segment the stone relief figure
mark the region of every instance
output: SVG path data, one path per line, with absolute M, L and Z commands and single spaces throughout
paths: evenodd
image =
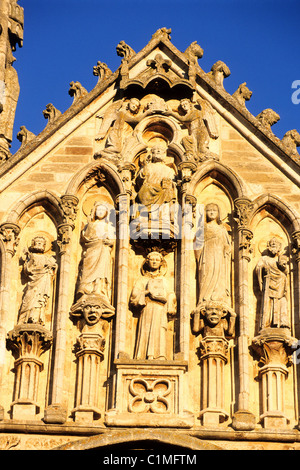
M 44 253 L 46 246 L 46 239 L 41 236 L 36 236 L 32 241 L 23 268 L 23 273 L 27 279 L 27 283 L 25 289 L 19 313 L 18 324 L 29 323 L 38 323 L 43 325 L 45 320 L 45 309 L 51 294 L 52 281 L 57 269 L 57 264 L 53 256 L 50 256 Z
M 218 133 L 215 122 L 212 109 L 209 103 L 203 100 L 199 101 L 195 104 L 187 98 L 183 98 L 180 102 L 178 113 L 170 112 L 168 114 L 180 120 L 188 130 L 188 136 L 183 137 L 182 144 L 185 150 L 187 160 L 201 161 L 209 158 L 217 159 L 218 157 L 209 151 L 209 142 L 210 138 L 214 139 L 218 138 Z
M 124 151 L 124 146 L 126 144 L 123 133 L 128 124 L 132 129 L 139 123 L 141 119 L 145 117 L 148 113 L 141 112 L 141 107 L 140 102 L 137 98 L 133 98 L 129 101 L 120 100 L 114 103 L 111 106 L 105 113 L 97 136 L 96 141 L 103 140 L 106 136 L 105 148 L 96 154 L 96 156 L 104 156 L 116 158 L 122 158 L 121 152 Z M 126 139 L 130 139 L 130 135 L 129 137 Z
M 140 230 L 149 232 L 149 236 L 155 232 L 165 233 L 166 238 L 173 238 L 176 231 L 176 217 L 175 204 L 177 200 L 177 194 L 175 178 L 175 171 L 172 165 L 172 159 L 167 156 L 167 150 L 163 147 L 157 145 L 152 147 L 150 155 L 143 160 L 141 168 L 136 178 L 137 194 L 137 203 L 141 205 L 139 220 L 141 224 Z
M 260 290 L 262 294 L 261 302 L 260 323 L 260 329 L 273 327 L 278 328 L 290 328 L 290 324 L 288 312 L 287 297 L 287 272 L 288 260 L 287 256 L 280 254 L 281 244 L 278 238 L 274 237 L 267 242 L 267 252 L 259 260 L 256 266 L 255 270 L 257 277 Z
M 166 273 L 167 267 L 166 262 L 161 253 L 153 251 L 147 256 L 142 268 L 142 273 L 143 277 L 136 282 L 133 288 L 130 299 L 130 304 L 131 308 L 138 309 L 140 315 L 137 335 L 136 348 L 134 356 L 137 359 L 145 359 L 150 360 L 156 359 L 167 360 L 167 344 L 166 340 L 167 330 L 168 316 L 173 317 L 176 313 L 176 294 L 168 289 L 166 281 L 164 277 Z
M 198 310 L 194 316 L 193 325 L 193 334 L 201 333 L 203 338 L 210 337 L 222 337 L 220 338 L 230 337 L 234 336 L 236 317 L 236 315 L 231 309 L 225 308 L 224 310 L 224 305 L 222 303 L 214 301 L 210 301 L 205 304 L 205 307 Z
M 100 202 L 95 202 L 87 223 L 82 232 L 81 237 L 81 243 L 83 246 L 82 264 L 79 276 L 79 281 L 77 291 L 77 295 L 98 295 L 110 305 L 111 300 L 111 263 L 112 249 L 114 245 L 115 237 L 114 228 L 108 219 L 109 211 L 107 206 Z
M 195 253 L 197 264 L 198 292 L 198 300 L 197 307 L 211 301 L 218 301 L 229 307 L 231 302 L 230 291 L 230 273 L 231 245 L 227 231 L 220 219 L 220 210 L 218 205 L 214 203 L 206 204 L 205 211 L 204 238 L 204 244 L 200 249 L 196 249 Z
M 111 306 L 98 295 L 91 294 L 87 296 L 83 295 L 71 308 L 70 316 L 73 322 L 80 322 L 79 328 L 83 331 L 92 331 L 97 330 L 101 330 L 100 319 L 104 319 L 106 320 L 112 317 L 115 313 L 115 309 Z
M 143 205 L 150 208 L 151 206 L 174 202 L 177 198 L 176 194 L 175 175 L 175 170 L 168 165 L 169 160 L 166 149 L 158 145 L 153 147 L 152 146 L 150 158 L 145 163 L 139 172 L 138 177 L 142 182 L 142 183 L 138 192 L 138 200 Z

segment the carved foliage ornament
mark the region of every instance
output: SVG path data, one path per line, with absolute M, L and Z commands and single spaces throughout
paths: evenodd
M 155 413 L 169 413 L 170 405 L 168 398 L 172 390 L 171 382 L 167 379 L 158 379 L 153 381 L 148 379 L 135 378 L 129 383 L 129 392 L 133 397 L 129 403 L 129 412 L 144 413 L 150 412 Z

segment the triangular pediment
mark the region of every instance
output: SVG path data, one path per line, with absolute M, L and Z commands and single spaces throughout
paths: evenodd
M 106 109 L 107 103 L 134 97 L 142 98 L 148 95 L 156 95 L 168 101 L 186 98 L 196 101 L 203 100 L 208 103 L 216 113 L 226 120 L 258 150 L 277 166 L 282 164 L 282 169 L 295 183 L 299 184 L 298 172 L 300 159 L 297 149 L 300 137 L 296 130 L 288 131 L 282 140 L 275 136 L 271 129 L 272 124 L 278 121 L 279 117 L 272 109 L 264 110 L 256 117 L 247 110 L 246 101 L 252 96 L 245 83 L 241 84 L 238 90 L 232 95 L 225 90 L 223 81 L 231 72 L 221 60 L 214 64 L 210 71 L 206 72 L 199 66 L 198 61 L 202 56 L 203 50 L 195 41 L 182 53 L 171 43 L 170 29 L 162 28 L 155 32 L 147 45 L 138 54 L 122 40 L 118 45 L 117 53 L 121 58 L 121 65 L 114 73 L 103 63 L 99 62 L 94 68 L 94 75 L 98 75 L 98 84 L 89 92 L 75 82 L 69 92 L 74 98 L 73 104 L 63 114 L 50 104 L 46 108 L 44 115 L 48 120 L 47 127 L 36 137 L 24 128 L 19 132 L 21 144 L 20 149 L 0 166 L 0 175 L 4 177 L 13 173 L 16 166 L 20 165 L 24 166 L 24 160 L 37 151 L 39 155 L 34 161 L 38 161 L 44 153 L 54 148 L 91 117 Z

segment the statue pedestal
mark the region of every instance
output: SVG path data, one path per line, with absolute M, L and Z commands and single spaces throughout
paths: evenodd
M 202 410 L 199 416 L 204 426 L 218 425 L 228 419 L 228 415 L 224 409 L 224 404 L 225 400 L 224 395 L 224 367 L 227 362 L 228 341 L 225 338 L 216 336 L 206 336 L 200 343 L 200 358 L 202 365 Z
M 24 323 L 16 326 L 13 330 L 8 333 L 7 342 L 8 349 L 11 349 L 16 359 L 14 365 L 16 377 L 15 381 L 14 400 L 11 406 L 11 411 L 13 419 L 34 419 L 39 410 L 37 403 L 39 375 L 43 368 L 43 363 L 40 359 L 41 354 L 50 348 L 52 341 L 52 336 L 50 332 L 40 324 L 30 323 Z
M 189 428 L 193 426 L 194 422 L 194 416 L 184 409 L 185 402 L 184 381 L 184 375 L 187 370 L 187 363 L 182 361 L 149 360 L 145 361 L 144 360 L 116 359 L 115 364 L 117 370 L 116 383 L 116 395 L 114 409 L 108 411 L 105 416 L 105 424 L 109 426 L 162 427 L 172 427 Z
M 258 353 L 260 367 L 258 376 L 261 382 L 262 410 L 262 414 L 259 419 L 264 428 L 285 427 L 289 421 L 284 413 L 285 389 L 285 381 L 288 375 L 288 367 L 291 363 L 292 346 L 297 340 L 290 336 L 290 330 L 283 328 L 266 328 L 261 330 L 259 336 L 253 338 L 252 345 L 253 349 Z
M 77 361 L 77 375 L 76 398 L 76 405 L 72 412 L 74 416 L 75 422 L 90 422 L 100 417 L 101 415 L 98 405 L 100 366 L 101 361 L 103 360 L 104 354 L 105 340 L 99 333 L 83 333 L 77 338 L 77 342 L 75 346 Z

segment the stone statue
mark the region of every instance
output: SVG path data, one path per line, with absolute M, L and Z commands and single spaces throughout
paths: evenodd
M 260 324 L 260 329 L 273 327 L 278 328 L 290 328 L 290 323 L 289 319 L 286 294 L 287 294 L 287 272 L 288 258 L 284 255 L 279 255 L 281 248 L 281 243 L 277 238 L 273 237 L 267 244 L 267 252 L 261 257 L 256 266 L 255 270 L 257 275 L 259 287 L 262 294 Z
M 195 254 L 197 262 L 198 294 L 198 306 L 210 301 L 217 301 L 229 306 L 230 304 L 230 269 L 231 247 L 229 237 L 226 229 L 220 219 L 220 210 L 217 204 L 211 203 L 206 205 L 205 210 L 204 241 L 203 247 L 195 250 Z
M 152 251 L 147 257 L 142 269 L 142 273 L 143 277 L 136 282 L 133 288 L 130 299 L 130 304 L 132 308 L 137 308 L 140 313 L 135 353 L 134 357 L 137 359 L 158 359 L 167 360 L 167 348 L 166 339 L 168 316 L 174 316 L 176 313 L 176 297 L 174 292 L 169 291 L 164 276 L 166 273 L 166 262 L 163 257 L 159 252 Z
M 213 155 L 209 150 L 209 143 L 210 137 L 214 139 L 218 138 L 218 132 L 216 127 L 212 109 L 209 103 L 203 100 L 199 100 L 195 106 L 189 99 L 185 98 L 180 101 L 179 113 L 169 112 L 168 114 L 180 120 L 188 130 L 188 136 L 183 137 L 182 144 L 185 150 L 187 159 L 190 160 L 201 161 L 207 158 L 212 158 L 217 159 L 217 156 Z
M 138 199 L 141 204 L 149 208 L 149 212 L 151 206 L 174 202 L 177 198 L 176 194 L 175 175 L 175 170 L 168 165 L 169 161 L 167 154 L 166 149 L 158 145 L 153 147 L 152 146 L 150 158 L 145 163 L 139 172 L 138 177 L 142 182 L 142 184 L 138 192 Z
M 224 307 L 223 303 L 218 302 L 214 301 L 210 301 L 205 304 L 205 306 L 197 311 L 194 316 L 193 321 L 193 333 L 201 333 L 203 338 L 210 337 L 218 337 L 225 338 L 225 336 L 230 337 L 234 336 L 236 318 L 236 314 L 230 309 Z
M 124 137 L 123 132 L 127 124 L 133 128 L 134 128 L 143 117 L 145 117 L 145 113 L 140 113 L 140 102 L 137 98 L 133 98 L 129 101 L 118 101 L 112 104 L 112 105 L 104 115 L 96 140 L 99 141 L 103 139 L 107 136 L 105 143 L 105 148 L 96 154 L 96 156 L 103 156 L 120 158 L 124 143 Z
M 174 238 L 177 228 L 176 221 L 175 204 L 177 200 L 177 193 L 175 179 L 175 171 L 172 165 L 172 159 L 167 156 L 167 152 L 165 148 L 158 145 L 152 147 L 150 155 L 145 158 L 142 162 L 142 166 L 136 178 L 137 194 L 137 203 L 140 205 L 139 210 L 140 214 L 139 218 L 140 226 L 140 231 L 145 231 L 148 233 L 144 235 L 147 238 L 155 234 L 164 234 L 164 238 Z
M 44 324 L 45 319 L 44 316 L 46 307 L 51 294 L 52 280 L 57 270 L 57 264 L 53 256 L 49 256 L 44 253 L 46 245 L 46 239 L 41 236 L 36 236 L 32 241 L 23 268 L 23 274 L 27 277 L 27 282 L 19 313 L 18 324 L 29 323 L 37 323 Z
M 82 295 L 78 301 L 72 306 L 70 314 L 71 319 L 74 323 L 80 321 L 80 329 L 84 331 L 89 330 L 98 330 L 100 326 L 101 331 L 101 325 L 98 324 L 101 318 L 106 320 L 110 318 L 115 314 L 115 310 L 105 299 L 98 295 L 90 295 Z
M 111 292 L 111 257 L 112 249 L 114 245 L 115 237 L 114 229 L 112 225 L 108 220 L 109 211 L 107 206 L 100 202 L 95 202 L 88 220 L 87 224 L 84 228 L 81 235 L 81 242 L 83 246 L 83 254 L 78 286 L 77 291 L 77 295 L 97 295 L 104 299 L 110 304 Z

